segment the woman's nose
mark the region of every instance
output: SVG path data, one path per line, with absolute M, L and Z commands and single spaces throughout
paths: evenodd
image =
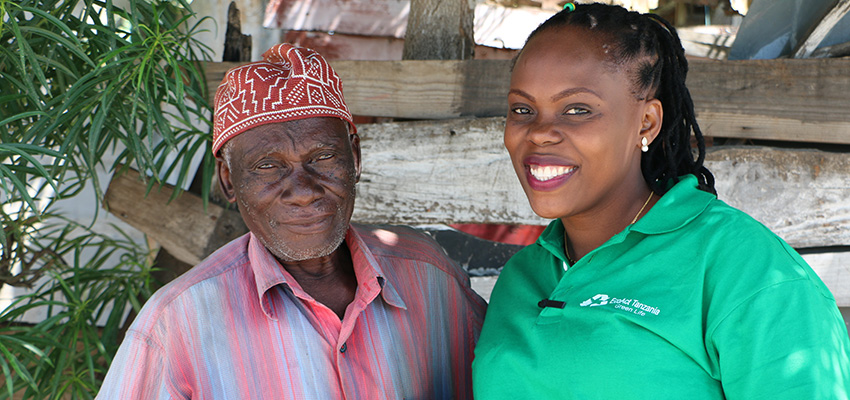
M 527 137 L 528 140 L 538 146 L 547 146 L 560 143 L 563 139 L 563 133 L 559 130 L 555 124 L 550 121 L 541 121 L 531 125 L 528 130 Z

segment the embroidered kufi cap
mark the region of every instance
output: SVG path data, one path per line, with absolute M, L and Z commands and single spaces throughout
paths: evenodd
M 356 129 L 343 97 L 342 83 L 338 75 L 321 55 L 313 50 L 286 44 L 279 44 L 264 52 L 262 61 L 250 63 L 230 69 L 226 74 L 214 97 L 213 155 L 217 155 L 223 144 L 237 135 L 260 125 L 317 117 L 337 117 L 347 122 L 354 133 Z

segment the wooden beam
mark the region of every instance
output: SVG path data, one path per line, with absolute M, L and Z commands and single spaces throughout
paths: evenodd
M 802 256 L 828 287 L 836 299 L 839 307 L 850 307 L 850 252 L 845 249 L 843 251 L 808 253 L 804 252 Z
M 845 154 L 811 150 L 796 150 L 751 146 L 729 147 L 716 147 L 707 154 L 706 165 L 714 174 L 717 180 L 716 187 L 721 199 L 753 216 L 796 248 L 806 248 L 850 245 L 850 170 L 850 158 Z
M 693 96 L 700 125 L 708 136 L 779 140 L 801 142 L 850 144 L 850 67 L 850 59 L 753 60 L 738 61 L 691 59 L 688 85 Z M 414 119 L 447 119 L 468 116 L 484 117 L 504 115 L 507 107 L 506 98 L 510 73 L 508 60 L 469 60 L 465 61 L 334 61 L 330 62 L 343 79 L 346 100 L 352 112 L 359 115 Z M 239 64 L 231 63 L 208 63 L 207 76 L 213 94 L 227 69 Z
M 358 190 L 354 218 L 361 222 L 420 224 L 445 223 L 504 223 L 541 225 L 547 223 L 533 213 L 519 184 L 502 143 L 504 118 L 483 118 L 428 122 L 423 121 L 360 125 L 363 171 Z M 817 151 L 789 150 L 749 146 L 745 147 L 715 147 L 708 153 L 706 165 L 714 172 L 721 199 L 751 215 L 776 232 L 793 246 L 799 248 L 850 245 L 850 158 L 843 154 Z
M 357 222 L 403 224 L 494 223 L 543 225 L 547 222 L 532 213 L 502 144 L 504 118 L 421 121 L 360 125 L 363 160 L 363 172 L 357 188 L 357 197 L 353 220 Z M 714 173 L 721 199 L 753 216 L 797 248 L 806 248 L 850 245 L 850 157 L 840 153 L 747 146 L 710 148 L 706 164 Z M 111 212 L 150 235 L 180 259 L 196 261 L 238 234 L 237 214 L 210 203 L 205 213 L 200 198 L 187 192 L 168 204 L 173 189 L 165 186 L 144 197 L 144 186 L 134 176 L 122 175 L 113 178 L 106 195 L 106 204 Z M 205 238 L 213 231 L 222 232 L 215 240 Z M 199 233 L 187 234 L 186 226 Z
M 408 61 L 329 61 L 343 80 L 346 103 L 353 114 L 370 116 L 417 119 L 443 119 L 467 116 L 495 116 L 504 115 L 506 107 L 506 96 L 509 77 L 509 60 L 479 60 L 457 61 L 429 60 L 412 60 Z M 211 95 L 215 92 L 227 69 L 240 65 L 239 63 L 207 63 L 206 74 Z
M 247 61 L 251 60 L 252 42 L 251 36 L 242 34 L 241 27 L 241 13 L 234 1 L 231 1 L 228 10 L 228 14 L 223 55 L 221 61 L 237 61 L 235 62 Z
M 744 61 L 692 60 L 687 83 L 694 100 L 699 123 L 705 133 L 710 136 L 823 143 L 835 143 L 850 144 L 850 94 L 850 60 L 805 59 L 801 60 L 760 60 Z
M 174 189 L 171 185 L 156 187 L 146 195 L 146 184 L 141 181 L 140 176 L 137 171 L 129 170 L 122 174 L 116 173 L 110 182 L 104 198 L 104 207 L 111 213 L 147 235 L 159 244 L 176 258 L 193 266 L 224 244 L 244 233 L 247 229 L 238 212 L 221 207 L 213 203 L 209 203 L 205 212 L 202 199 L 193 193 L 185 192 L 173 201 L 169 201 Z
M 835 27 L 850 11 L 850 0 L 839 0 L 827 14 L 820 21 L 806 38 L 800 42 L 794 52 L 794 58 L 809 58 L 826 37 Z

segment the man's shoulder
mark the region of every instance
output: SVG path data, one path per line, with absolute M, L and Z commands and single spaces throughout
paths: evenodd
M 219 293 L 220 285 L 237 284 L 230 279 L 223 278 L 223 275 L 237 268 L 248 265 L 247 250 L 250 235 L 246 234 L 221 247 L 198 264 L 156 291 L 146 303 L 137 320 L 142 324 L 144 319 L 151 322 L 158 320 L 161 314 L 171 307 L 173 302 L 190 291 L 194 291 L 193 296 L 203 296 L 205 291 L 212 295 Z M 198 293 L 197 288 L 202 288 Z M 141 326 L 136 327 L 143 330 Z
M 352 224 L 352 228 L 356 231 L 369 249 L 376 258 L 398 258 L 430 264 L 454 275 L 463 273 L 457 263 L 450 259 L 443 248 L 430 236 L 423 232 L 408 226 L 398 225 L 370 225 Z

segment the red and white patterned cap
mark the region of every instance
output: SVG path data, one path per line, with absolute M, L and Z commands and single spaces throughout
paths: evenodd
M 356 129 L 343 97 L 342 83 L 338 75 L 321 55 L 313 50 L 286 44 L 278 44 L 263 54 L 263 61 L 255 62 L 230 69 L 226 74 L 214 97 L 213 155 L 217 155 L 224 143 L 242 132 L 261 125 L 317 117 L 338 117 L 349 123 L 353 133 Z

